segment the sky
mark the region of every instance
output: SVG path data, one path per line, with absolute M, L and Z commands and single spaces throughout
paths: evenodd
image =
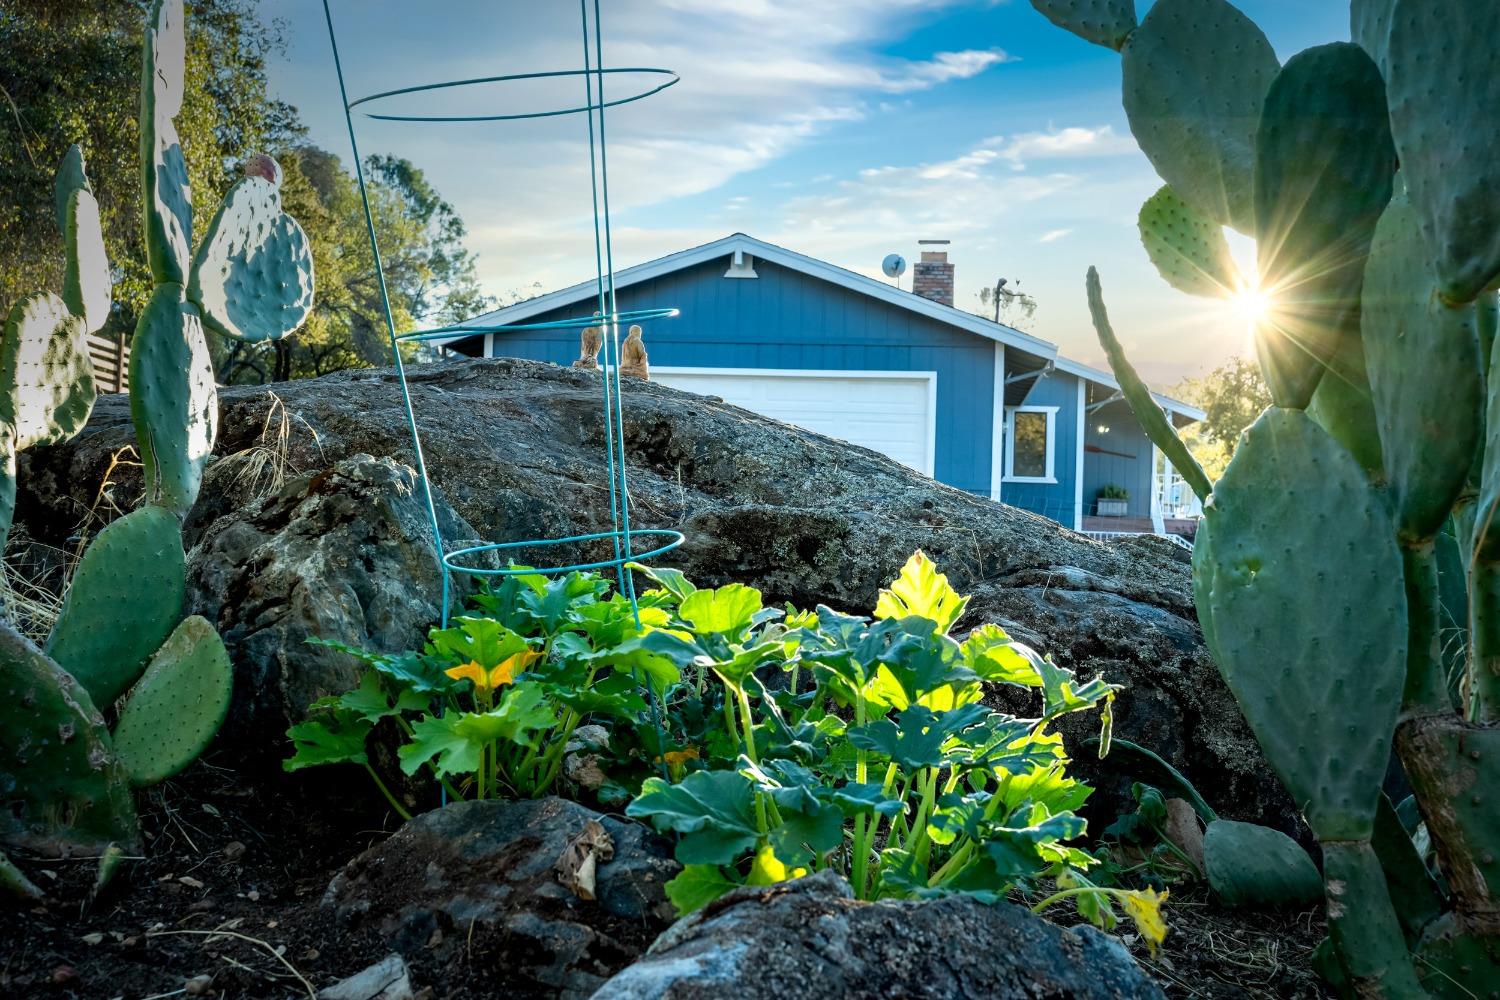
M 1131 137 L 1121 106 L 1119 56 L 1055 27 L 1023 0 L 602 0 L 605 66 L 671 68 L 681 81 L 655 96 L 608 111 L 606 126 L 615 261 L 617 269 L 740 232 L 876 277 L 887 253 L 917 259 L 919 239 L 950 239 L 958 306 L 978 308 L 977 292 L 1001 277 L 1039 301 L 1028 331 L 1057 343 L 1068 358 L 1103 366 L 1084 300 L 1084 273 L 1097 264 L 1116 331 L 1144 377 L 1162 386 L 1203 373 L 1249 347 L 1245 321 L 1226 305 L 1179 294 L 1158 277 L 1136 238 L 1135 214 L 1161 183 Z M 483 289 L 498 296 L 533 295 L 592 277 L 594 266 L 586 116 L 482 124 L 384 123 L 355 115 L 360 152 L 404 155 L 421 169 L 466 221 Z M 582 67 L 579 5 L 569 0 L 425 0 L 418 17 L 410 0 L 330 0 L 350 98 L 429 82 Z M 274 93 L 297 106 L 316 144 L 347 158 L 350 149 L 321 0 L 261 0 L 261 16 L 283 20 L 290 44 L 269 68 Z M 574 77 L 464 88 L 386 101 L 381 111 L 497 115 L 581 104 L 582 81 Z M 1348 38 L 1347 4 L 1339 0 L 1236 0 L 1266 33 L 1282 60 L 1311 45 Z M 606 80 L 610 98 L 654 86 L 660 77 L 621 73 Z M 1254 249 L 1236 236 L 1235 251 L 1247 262 Z

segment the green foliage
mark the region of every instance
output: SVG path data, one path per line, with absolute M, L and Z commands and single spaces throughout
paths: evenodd
M 1343 992 L 1371 997 L 1470 996 L 1490 989 L 1500 964 L 1500 937 L 1494 921 L 1495 818 L 1486 776 L 1500 710 L 1500 472 L 1500 381 L 1494 380 L 1495 282 L 1500 266 L 1493 121 L 1500 106 L 1500 58 L 1490 40 L 1500 31 L 1500 6 L 1449 0 L 1353 0 L 1349 18 L 1356 44 L 1335 43 L 1297 54 L 1280 70 L 1261 33 L 1223 0 L 1159 0 L 1123 47 L 1124 102 L 1137 140 L 1171 189 L 1200 214 L 1253 236 L 1270 318 L 1256 329 L 1258 358 L 1275 402 L 1250 426 L 1206 503 L 1193 557 L 1195 603 L 1207 643 L 1268 759 L 1322 841 L 1330 939 L 1322 967 Z M 1380 793 L 1394 747 L 1412 787 L 1443 887 L 1439 888 Z M 1155 444 L 1171 453 L 1178 440 L 1143 390 L 1129 400 Z M 1122 386 L 1135 377 L 1106 322 L 1095 324 Z M 1222 448 L 1261 404 L 1258 400 L 1208 434 Z M 1142 230 L 1149 256 L 1163 255 L 1157 232 Z M 1097 319 L 1103 316 L 1093 272 L 1088 288 Z
M 1183 440 L 1211 480 L 1223 474 L 1243 433 L 1272 401 L 1256 361 L 1237 355 L 1205 375 L 1184 380 L 1172 389 L 1172 394 L 1205 410 L 1205 419 L 1192 425 L 1183 432 Z
M 1097 498 L 1111 500 L 1128 500 L 1130 496 L 1129 490 L 1118 484 L 1111 483 L 1103 486 L 1097 491 Z

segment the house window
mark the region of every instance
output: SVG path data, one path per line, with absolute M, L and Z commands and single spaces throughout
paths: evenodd
M 1005 480 L 1015 482 L 1056 483 L 1054 456 L 1057 407 L 1037 406 L 1024 406 L 1011 409 L 1007 430 L 1007 446 L 1005 460 Z

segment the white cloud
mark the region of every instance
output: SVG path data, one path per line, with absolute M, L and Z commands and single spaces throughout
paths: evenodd
M 1042 235 L 1037 241 L 1044 244 L 1055 242 L 1066 237 L 1074 231 L 1070 227 L 1050 230 Z
M 1139 151 L 1134 137 L 1117 135 L 1111 125 L 1092 128 L 1076 126 L 1050 129 L 1045 132 L 1030 132 L 1009 136 L 996 136 L 986 140 L 983 146 L 1010 162 L 1016 169 L 1024 169 L 1031 162 L 1038 160 L 1129 155 Z

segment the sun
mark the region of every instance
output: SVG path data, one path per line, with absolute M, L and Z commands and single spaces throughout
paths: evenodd
M 1231 296 L 1230 304 L 1236 316 L 1251 326 L 1257 325 L 1269 315 L 1274 303 L 1272 295 L 1256 282 L 1248 282 L 1245 286 Z

